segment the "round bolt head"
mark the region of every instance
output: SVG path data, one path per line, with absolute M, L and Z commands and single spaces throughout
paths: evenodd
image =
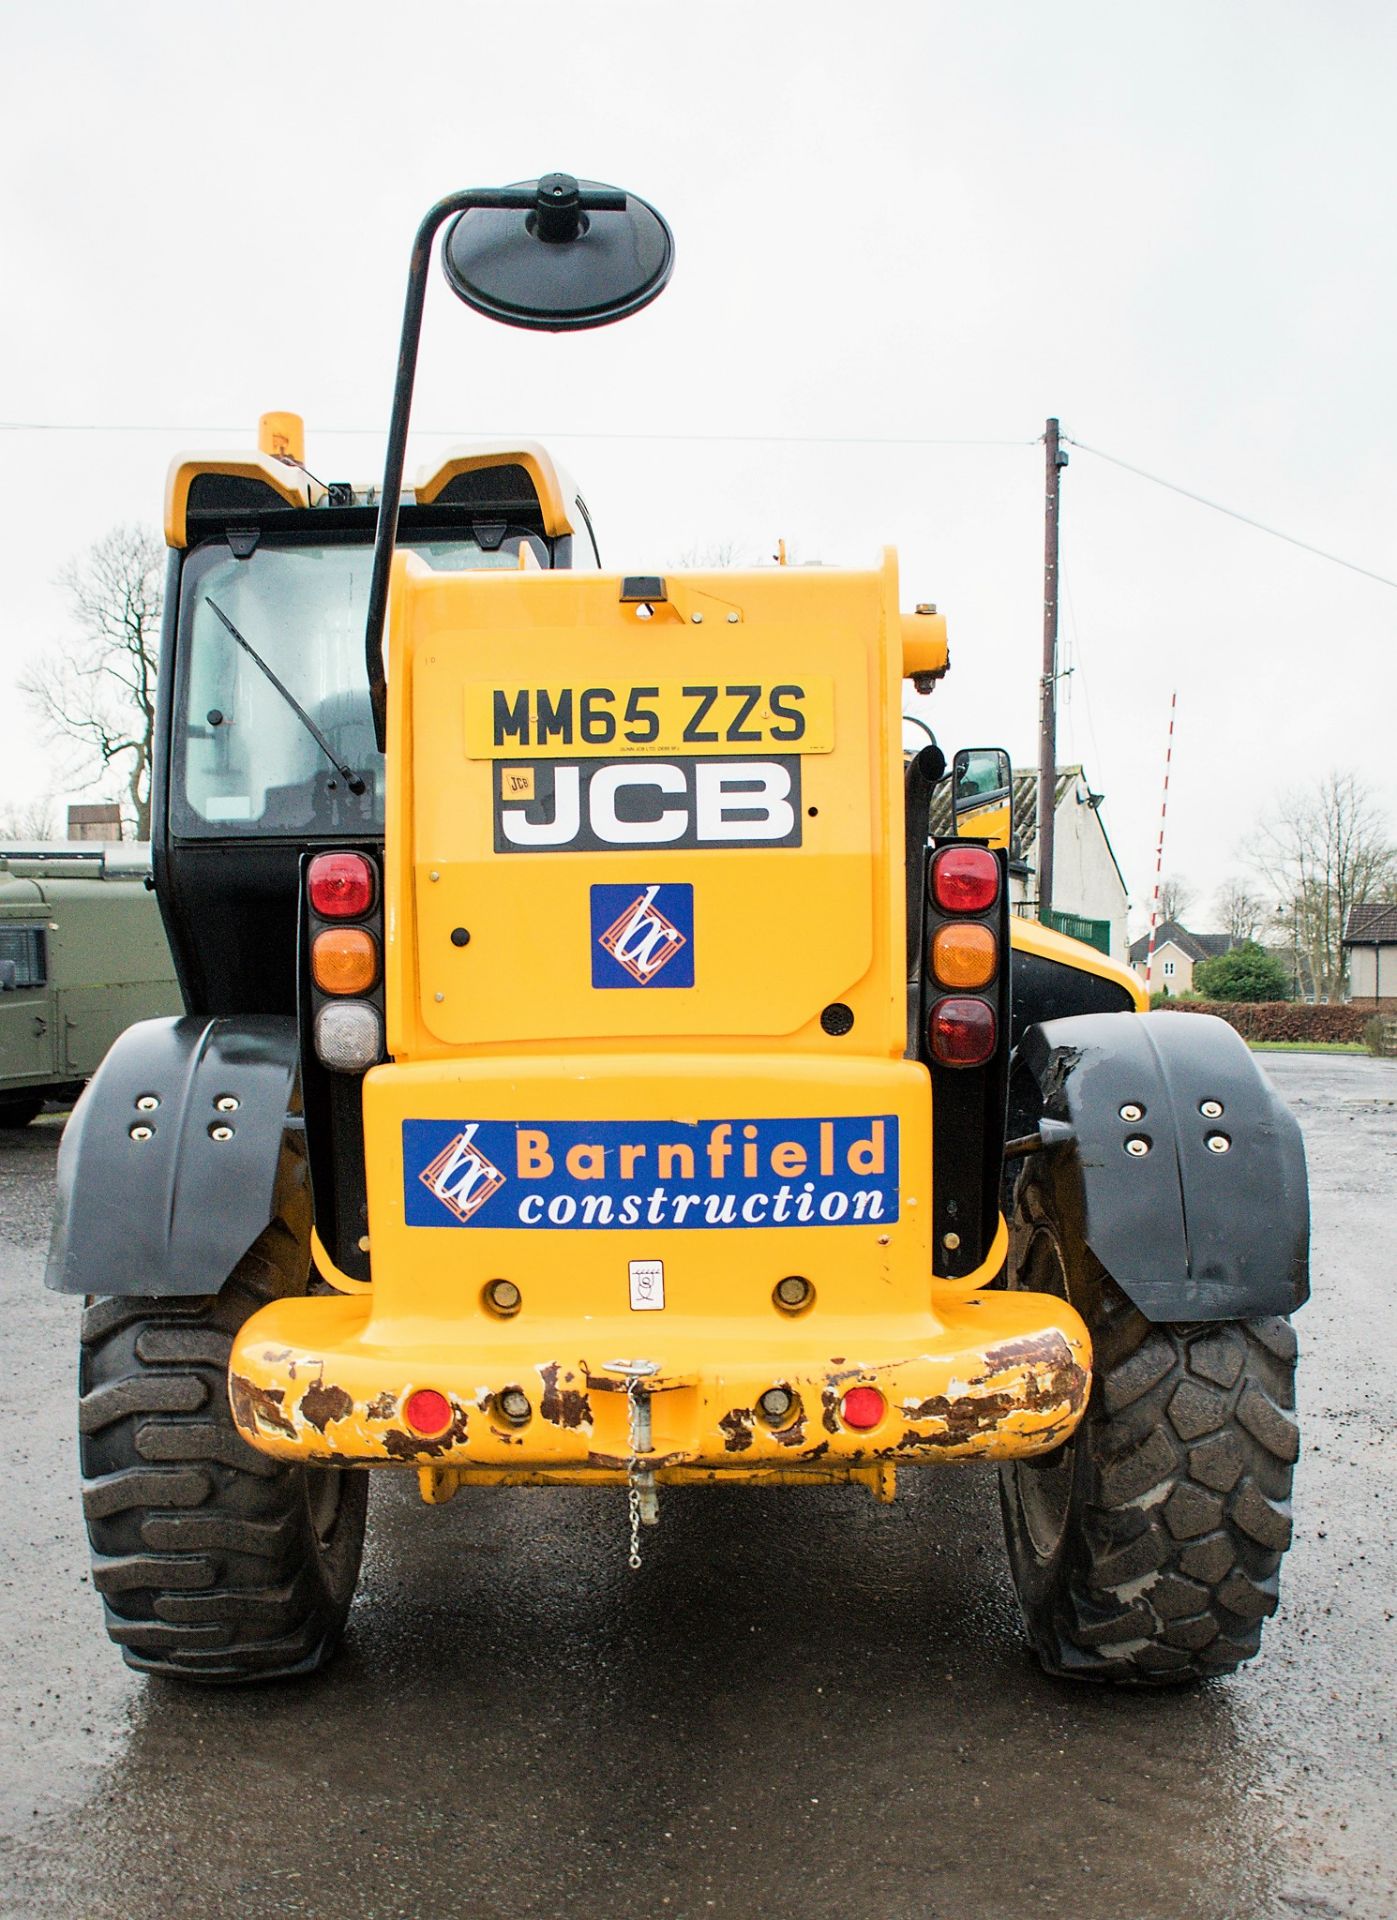
M 516 1284 L 506 1279 L 497 1279 L 489 1283 L 486 1289 L 487 1300 L 496 1311 L 510 1313 L 518 1309 L 521 1301 L 520 1290 Z
M 1224 1154 L 1230 1150 L 1231 1140 L 1223 1133 L 1212 1133 L 1207 1136 L 1206 1143 L 1208 1150 L 1215 1154 Z
M 240 1103 L 237 1097 L 230 1095 L 221 1095 L 214 1102 L 215 1109 L 220 1112 L 227 1113 L 239 1111 Z
M 787 1388 L 777 1386 L 769 1389 L 761 1395 L 759 1402 L 760 1410 L 766 1419 L 773 1422 L 779 1422 L 789 1414 L 793 1405 L 793 1396 Z
M 1131 1136 L 1125 1143 L 1125 1151 L 1134 1157 L 1144 1157 L 1151 1151 L 1150 1142 L 1141 1136 Z
M 1199 1111 L 1202 1116 L 1211 1119 L 1216 1119 L 1222 1117 L 1224 1110 L 1223 1104 L 1218 1100 L 1209 1098 L 1200 1102 Z
M 727 615 L 727 623 L 734 624 L 738 623 L 739 617 L 738 613 L 734 611 L 730 611 Z
M 226 1141 L 234 1137 L 234 1128 L 225 1124 L 216 1124 L 209 1128 L 210 1137 L 214 1140 L 221 1142 Z
M 501 1393 L 497 1400 L 497 1408 L 504 1419 L 515 1424 L 522 1424 L 530 1418 L 531 1408 L 528 1398 L 520 1388 L 510 1388 Z
M 704 617 L 702 611 L 694 611 L 691 616 L 691 622 L 694 624 L 702 624 Z
M 775 1292 L 778 1302 L 785 1307 L 794 1308 L 803 1305 L 810 1297 L 812 1290 L 810 1282 L 802 1276 L 790 1275 L 778 1282 Z
M 137 1098 L 134 1105 L 139 1112 L 150 1112 L 158 1109 L 160 1102 L 157 1096 L 150 1094 L 146 1094 Z
M 959 1234 L 952 1231 L 943 1235 L 942 1245 L 949 1251 L 955 1251 L 959 1249 L 961 1242 Z
M 144 1142 L 153 1137 L 154 1129 L 148 1125 L 136 1124 L 129 1129 L 129 1137 L 136 1142 Z
M 1126 1122 L 1137 1122 L 1143 1118 L 1145 1110 L 1138 1102 L 1126 1102 L 1119 1109 L 1119 1117 Z

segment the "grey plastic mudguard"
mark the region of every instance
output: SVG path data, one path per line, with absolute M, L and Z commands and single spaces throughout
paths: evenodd
M 64 1293 L 155 1296 L 200 1295 L 217 1291 L 238 1261 L 280 1210 L 284 1184 L 304 1178 L 304 1129 L 299 1110 L 297 1027 L 293 1017 L 181 1017 L 138 1022 L 118 1037 L 83 1094 L 65 1130 L 58 1157 L 56 1209 L 46 1277 L 48 1286 Z
M 1214 1016 L 1165 1012 L 1080 1015 L 1036 1025 L 1025 1034 L 1017 1058 L 1037 1082 L 1041 1106 L 1040 1133 L 1090 1249 L 1134 1304 L 1152 1321 L 1232 1320 L 1290 1313 L 1308 1298 L 1309 1205 L 1305 1160 L 1299 1127 L 1234 1029 Z M 1130 1139 L 1147 1141 L 1149 1151 L 1127 1150 Z M 1223 1112 L 1211 1118 L 1201 1108 L 1215 1101 Z M 1143 1110 L 1139 1119 L 1121 1117 L 1134 1106 Z

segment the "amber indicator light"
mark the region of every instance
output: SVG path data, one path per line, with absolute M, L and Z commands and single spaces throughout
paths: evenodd
M 957 989 L 983 988 L 994 978 L 998 962 L 998 942 L 993 932 L 978 923 L 948 923 L 938 929 L 933 937 L 931 958 L 933 974 L 942 987 Z
M 357 927 L 336 927 L 323 930 L 313 940 L 311 952 L 311 971 L 315 986 L 325 993 L 340 995 L 363 993 L 375 983 L 378 972 L 378 956 L 376 944 L 369 932 Z

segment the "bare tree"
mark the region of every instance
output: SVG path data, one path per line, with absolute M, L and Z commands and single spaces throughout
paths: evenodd
M 0 808 L 0 840 L 33 844 L 56 838 L 54 803 L 50 795 L 32 797 Z
M 34 704 L 49 735 L 75 749 L 69 776 L 78 786 L 118 787 L 137 839 L 149 839 L 151 778 L 159 631 L 162 606 L 163 549 L 153 535 L 139 525 L 116 526 L 60 575 L 80 636 L 59 656 L 38 666 L 21 685 Z
M 1196 897 L 1193 889 L 1179 875 L 1167 875 L 1160 881 L 1159 910 L 1161 920 L 1179 921 Z
M 1216 898 L 1214 909 L 1220 929 L 1226 932 L 1234 945 L 1257 939 L 1271 912 L 1268 903 L 1235 877 L 1225 881 Z
M 1315 789 L 1284 795 L 1271 817 L 1260 826 L 1255 861 L 1277 894 L 1277 923 L 1285 928 L 1298 959 L 1305 960 L 1317 994 L 1326 1001 L 1343 997 L 1346 958 L 1341 943 L 1350 908 L 1371 899 L 1380 898 L 1397 886 L 1397 853 L 1389 821 L 1384 817 L 1370 788 L 1354 773 L 1335 770 L 1326 775 Z

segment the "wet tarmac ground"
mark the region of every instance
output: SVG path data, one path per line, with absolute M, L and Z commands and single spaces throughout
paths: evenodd
M 103 1633 L 81 1528 L 73 1431 L 77 1302 L 47 1295 L 40 1285 L 59 1120 L 0 1135 L 0 1294 L 4 1318 L 4 1542 L 0 1584 L 0 1914 L 135 1920 L 231 1915 L 520 1920 L 530 1916 L 762 1916 L 764 1920 L 1019 1920 L 1319 1920 L 1397 1916 L 1397 1441 L 1390 1407 L 1397 1336 L 1397 1062 L 1279 1054 L 1263 1060 L 1304 1126 L 1315 1202 L 1314 1300 L 1300 1313 L 1302 1450 L 1293 1548 L 1261 1660 L 1231 1679 L 1178 1693 L 1124 1694 L 1045 1680 L 1025 1654 L 1003 1554 L 993 1473 L 981 1468 L 910 1474 L 891 1508 L 839 1489 L 667 1493 L 639 1574 L 628 1573 L 620 1491 L 481 1491 L 429 1510 L 408 1478 L 376 1477 L 365 1568 L 344 1651 L 325 1677 L 275 1688 L 204 1692 L 129 1674 Z

